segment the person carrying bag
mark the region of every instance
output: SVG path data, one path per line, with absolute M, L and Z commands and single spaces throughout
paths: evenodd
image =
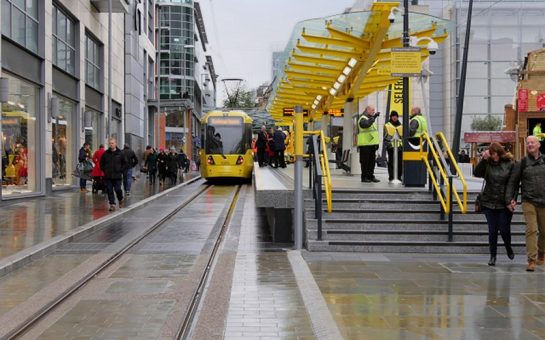
M 510 153 L 506 152 L 502 145 L 494 142 L 489 148 L 482 153 L 482 157 L 474 171 L 474 177 L 484 178 L 482 191 L 477 198 L 475 209 L 481 211 L 485 214 L 487 220 L 489 232 L 489 239 L 490 259 L 488 263 L 489 266 L 494 266 L 496 261 L 497 249 L 498 232 L 501 234 L 506 250 L 508 258 L 513 260 L 514 254 L 511 244 L 511 222 L 514 210 L 514 206 L 511 202 L 511 198 L 506 195 L 507 185 L 514 167 L 514 162 L 513 157 Z

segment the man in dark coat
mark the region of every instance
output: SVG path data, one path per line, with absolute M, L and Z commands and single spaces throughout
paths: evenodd
M 267 139 L 268 141 L 266 127 L 262 125 L 260 132 L 258 132 L 258 135 L 256 143 L 258 163 L 260 167 L 266 166 L 265 165 L 265 152 L 267 145 Z
M 285 135 L 281 127 L 277 127 L 279 128 L 274 132 L 273 138 L 274 146 L 275 153 L 276 163 L 275 169 L 279 166 L 283 168 L 287 168 L 286 167 L 284 156 L 284 152 L 286 148 L 285 141 L 286 136 Z
M 122 208 L 124 203 L 123 196 L 123 192 L 121 187 L 124 170 L 128 167 L 128 163 L 122 151 L 118 148 L 116 139 L 112 138 L 109 141 L 109 148 L 103 155 L 100 161 L 101 168 L 104 173 L 104 177 L 107 190 L 110 207 L 110 211 L 115 211 L 115 201 L 114 190 L 117 197 L 120 209 Z
M 176 152 L 175 146 L 171 146 L 169 154 L 168 152 L 167 163 L 167 168 L 168 176 L 171 180 L 171 184 L 176 184 L 178 173 L 179 167 L 178 160 L 178 156 Z

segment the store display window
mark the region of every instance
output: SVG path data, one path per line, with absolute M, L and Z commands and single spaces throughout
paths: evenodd
M 7 74 L 2 75 L 8 78 L 9 90 L 9 97 L 7 102 L 2 104 L 1 129 L 1 136 L 0 140 L 2 155 L 2 195 L 5 198 L 39 191 L 37 166 L 38 162 L 36 150 L 38 146 L 37 139 L 37 105 L 39 88 L 33 84 Z

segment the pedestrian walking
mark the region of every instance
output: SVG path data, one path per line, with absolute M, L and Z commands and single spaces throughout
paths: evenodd
M 487 265 L 494 266 L 496 261 L 497 251 L 498 232 L 501 234 L 508 257 L 512 260 L 515 256 L 511 245 L 511 223 L 513 212 L 511 205 L 511 199 L 506 196 L 508 183 L 514 167 L 514 163 L 512 154 L 507 152 L 501 144 L 494 142 L 482 153 L 482 157 L 474 171 L 474 177 L 483 178 L 485 184 L 480 195 L 480 205 L 487 219 L 489 234 L 488 232 L 490 259 Z
M 384 126 L 384 133 L 383 144 L 386 148 L 388 157 L 388 168 L 389 182 L 393 181 L 394 177 L 394 156 L 395 146 L 394 141 L 396 133 L 398 137 L 397 144 L 397 179 L 401 181 L 402 172 L 403 168 L 402 161 L 402 155 L 403 151 L 402 142 L 402 125 L 399 120 L 399 116 L 397 111 L 391 111 L 389 120 Z
M 91 175 L 93 180 L 92 189 L 92 193 L 98 193 L 99 190 L 102 190 L 103 194 L 106 193 L 106 189 L 104 181 L 104 173 L 101 168 L 100 163 L 103 155 L 106 151 L 103 144 L 100 144 L 99 149 L 95 151 L 92 157 L 92 162 L 93 160 L 94 166 Z
M 147 172 L 148 180 L 150 184 L 154 184 L 157 176 L 157 161 L 158 155 L 155 150 L 155 149 L 151 148 L 150 151 L 147 156 L 144 164 L 147 170 Z
M 370 105 L 365 108 L 365 109 L 358 121 L 358 129 L 357 142 L 360 159 L 361 173 L 361 182 L 369 183 L 372 182 L 376 183 L 381 181 L 374 176 L 374 171 L 376 160 L 376 152 L 379 147 L 379 135 L 376 120 L 380 114 L 379 112 L 375 112 L 374 106 Z
M 276 169 L 279 165 L 281 168 L 286 168 L 286 166 L 284 154 L 286 147 L 285 142 L 286 136 L 283 131 L 281 127 L 278 127 L 274 133 L 273 135 L 273 139 L 275 155 L 275 167 Z
M 545 190 L 542 189 L 545 182 L 545 164 L 544 157 L 540 152 L 540 144 L 538 138 L 534 136 L 529 136 L 526 141 L 527 143 L 527 156 L 517 163 L 508 184 L 507 191 L 507 197 L 510 201 L 511 210 L 515 208 L 516 202 L 516 197 L 520 187 L 522 195 L 522 209 L 526 224 L 526 246 L 528 261 L 527 271 L 534 272 L 536 265 L 543 265 L 545 262 Z
M 92 155 L 91 157 L 90 143 L 85 142 L 82 147 L 79 151 L 78 158 L 79 163 L 90 162 Z M 88 172 L 86 176 L 80 176 L 80 192 L 85 193 L 89 191 L 86 187 L 87 184 Z
M 100 162 L 101 169 L 104 173 L 104 177 L 110 206 L 110 211 L 115 211 L 115 201 L 114 190 L 117 197 L 119 206 L 121 209 L 124 204 L 122 187 L 121 189 L 123 174 L 129 165 L 122 151 L 118 148 L 116 139 L 112 138 L 109 141 L 109 148 L 103 155 Z
M 157 157 L 157 165 L 160 184 L 161 185 L 163 185 L 166 177 L 167 177 L 167 170 L 168 156 L 163 148 L 160 148 L 160 151 Z
M 259 167 L 261 167 L 265 166 L 265 153 L 267 145 L 267 133 L 265 125 L 263 125 L 258 133 L 257 140 L 256 139 L 257 155 L 258 163 Z
M 177 160 L 179 169 L 186 173 L 189 171 L 190 162 L 187 156 L 184 152 L 182 148 L 179 153 L 177 155 Z
M 179 167 L 178 162 L 178 158 L 175 147 L 173 145 L 170 149 L 170 151 L 167 156 L 167 172 L 172 185 L 176 184 L 177 180 L 178 173 Z
M 138 163 L 138 159 L 135 153 L 128 144 L 124 145 L 123 153 L 128 163 L 127 167 L 124 171 L 123 176 L 123 185 L 125 192 L 126 197 L 129 197 L 131 189 L 133 178 L 133 169 Z

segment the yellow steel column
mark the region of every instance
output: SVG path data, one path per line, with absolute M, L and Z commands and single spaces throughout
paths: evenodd
M 295 133 L 295 152 L 296 156 L 294 176 L 294 189 L 295 193 L 294 202 L 294 212 L 293 216 L 294 220 L 293 226 L 294 234 L 294 249 L 302 249 L 303 245 L 303 166 L 303 121 L 303 110 L 301 106 L 295 106 L 295 123 L 294 127 Z

